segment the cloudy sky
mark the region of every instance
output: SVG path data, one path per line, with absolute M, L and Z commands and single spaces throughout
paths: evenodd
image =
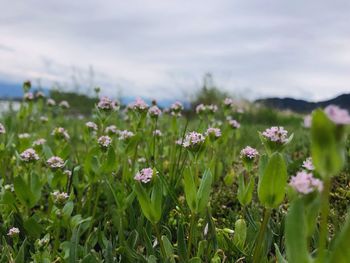
M 29 78 L 34 82 L 39 80 L 45 87 L 57 82 L 66 87 L 79 87 L 81 91 L 88 91 L 88 86 L 101 85 L 105 94 L 114 95 L 154 97 L 158 99 L 184 98 L 200 87 L 203 75 L 207 72 L 213 73 L 215 83 L 222 89 L 250 98 L 273 96 L 289 96 L 314 100 L 329 98 L 344 92 L 350 92 L 350 0 L 295 0 L 291 1 L 271 0 L 147 0 L 130 0 L 78 1 L 0 0 L 0 82 L 21 82 Z

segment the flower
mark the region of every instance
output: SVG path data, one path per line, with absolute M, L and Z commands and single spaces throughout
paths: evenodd
M 312 157 L 310 157 L 306 159 L 303 163 L 302 167 L 309 171 L 311 171 L 315 170 L 315 168 L 312 161 Z
M 312 174 L 305 171 L 299 171 L 296 176 L 292 176 L 291 181 L 290 179 L 289 185 L 298 192 L 303 194 L 307 194 L 312 192 L 317 189 L 320 193 L 323 189 L 323 185 L 322 181 L 316 178 L 314 178 Z
M 73 173 L 69 170 L 67 169 L 63 171 L 63 174 L 67 176 L 68 177 L 70 177 L 72 174 Z
M 134 176 L 134 178 L 135 180 L 143 183 L 147 183 L 150 182 L 154 174 L 152 168 L 145 168 L 141 170 Z
M 18 137 L 20 139 L 26 139 L 30 138 L 31 135 L 28 133 L 21 133 L 23 134 L 19 134 Z
M 221 130 L 218 128 L 209 127 L 206 132 L 205 135 L 210 137 L 211 138 L 215 139 L 221 137 Z
M 116 126 L 115 125 L 111 125 L 107 127 L 106 127 L 105 131 L 106 133 L 111 135 L 114 134 L 118 134 L 119 131 L 118 130 Z
M 135 110 L 142 112 L 147 110 L 149 107 L 149 106 L 145 101 L 140 98 L 135 98 L 137 99 L 133 102 L 129 104 L 129 108 Z
M 181 116 L 180 112 L 184 109 L 184 108 L 181 102 L 177 101 L 175 102 L 171 105 L 170 110 L 171 115 L 175 116 L 178 115 L 176 116 Z
M 140 157 L 139 159 L 138 157 L 138 162 L 141 163 L 145 163 L 146 162 L 146 158 L 142 157 Z
M 188 148 L 197 148 L 197 147 L 202 145 L 203 144 L 205 140 L 205 136 L 200 133 L 198 133 L 194 131 L 193 131 L 191 132 L 190 132 L 186 135 L 182 144 L 183 147 Z
M 56 138 L 61 139 L 69 140 L 70 138 L 69 134 L 68 133 L 65 129 L 61 127 L 58 127 L 54 129 L 51 134 L 55 136 Z
M 48 122 L 48 118 L 45 116 L 41 116 L 40 119 L 40 121 L 44 123 L 47 122 Z
M 52 156 L 54 157 L 50 157 L 47 161 L 48 162 L 46 162 L 51 169 L 56 169 L 63 168 L 64 166 L 64 160 L 61 158 L 57 156 Z
M 7 234 L 8 236 L 13 237 L 19 235 L 20 231 L 18 228 L 14 227 L 13 227 L 11 228 L 10 228 Z
M 55 100 L 54 100 L 50 98 L 48 99 L 47 100 L 47 105 L 50 106 L 55 106 L 56 104 Z
M 5 134 L 6 132 L 6 130 L 3 124 L 1 122 L 0 125 L 0 134 Z
M 96 123 L 89 121 L 90 122 L 86 122 L 85 125 L 89 130 L 97 131 L 98 129 L 98 127 Z
M 39 157 L 36 152 L 33 148 L 28 148 L 30 149 L 27 149 L 20 154 L 20 156 L 22 160 L 22 161 L 26 162 L 30 163 L 28 162 L 33 162 L 39 160 Z
M 229 124 L 232 128 L 236 129 L 240 128 L 240 123 L 238 121 L 234 120 L 229 120 Z
M 154 118 L 158 117 L 160 116 L 162 112 L 158 107 L 159 106 L 153 105 L 155 106 L 150 107 L 148 111 L 149 115 Z
M 46 139 L 42 138 L 35 140 L 32 145 L 33 147 L 40 146 L 46 143 Z
M 100 110 L 107 111 L 111 111 L 116 109 L 116 102 L 107 97 L 102 97 L 98 103 L 97 106 Z
M 60 107 L 66 109 L 70 108 L 70 106 L 68 102 L 64 100 L 60 102 L 59 105 Z
M 44 98 L 45 96 L 45 94 L 43 92 L 39 91 L 35 93 L 35 97 L 39 99 L 40 98 Z
M 27 92 L 28 93 L 25 93 L 23 98 L 25 98 L 23 99 L 27 101 L 31 101 L 35 98 L 34 97 L 33 93 L 29 92 Z
M 59 207 L 63 207 L 69 197 L 69 195 L 67 193 L 63 192 L 56 191 L 52 193 L 53 199 L 54 197 L 54 203 Z
M 112 141 L 112 139 L 108 136 L 102 136 L 98 138 L 98 143 L 101 147 L 106 148 L 107 148 L 111 145 Z
M 241 158 L 244 159 L 248 159 L 252 160 L 256 158 L 259 154 L 259 153 L 256 149 L 249 146 L 246 146 L 245 148 L 241 150 L 240 155 Z
M 129 139 L 134 136 L 134 133 L 130 131 L 126 130 L 122 130 L 124 131 L 120 131 L 119 134 L 119 140 L 125 140 Z
M 281 143 L 282 144 L 288 141 L 287 135 L 288 137 L 288 131 L 287 131 L 282 127 L 273 126 L 273 127 L 266 129 L 262 134 L 265 138 L 273 142 Z
M 157 137 L 161 137 L 162 136 L 162 132 L 159 130 L 157 129 L 153 131 L 153 136 Z
M 335 105 L 328 105 L 324 110 L 324 111 L 330 120 L 334 122 L 335 124 L 340 125 L 346 125 L 350 124 L 350 116 L 348 111 L 339 107 Z
M 223 103 L 225 103 L 223 104 L 227 107 L 233 107 L 234 105 L 234 100 L 231 98 L 225 98 Z
M 206 111 L 206 106 L 204 104 L 200 104 L 196 106 L 196 113 L 199 114 L 200 114 Z

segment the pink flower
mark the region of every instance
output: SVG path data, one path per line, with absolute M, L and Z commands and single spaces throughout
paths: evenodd
M 106 126 L 105 132 L 112 135 L 113 134 L 118 134 L 119 132 L 119 131 L 115 125 L 111 125 L 107 127 Z
M 32 145 L 34 147 L 44 145 L 46 143 L 46 139 L 42 138 L 39 139 L 34 141 Z
M 213 138 L 217 138 L 221 137 L 221 130 L 218 128 L 209 127 L 206 132 L 205 135 L 208 136 L 209 136 Z
M 161 137 L 162 136 L 162 132 L 161 131 L 157 129 L 158 130 L 154 130 L 153 132 L 153 136 L 157 137 Z
M 0 134 L 5 134 L 6 132 L 6 130 L 3 124 L 1 122 L 0 125 Z
M 177 101 L 173 103 L 170 108 L 170 112 L 175 114 L 173 114 L 174 116 L 176 113 L 180 113 L 184 108 L 181 102 Z
M 155 106 L 150 107 L 148 111 L 148 112 L 150 116 L 156 118 L 154 117 L 158 117 L 160 116 L 162 112 L 161 111 L 158 107 L 159 106 L 153 105 Z
M 273 127 L 266 129 L 262 134 L 265 138 L 273 142 L 282 143 L 282 144 L 286 142 L 287 142 L 288 138 L 288 131 L 287 131 L 282 127 L 273 126 Z
M 136 174 L 134 178 L 135 180 L 143 183 L 146 183 L 150 182 L 154 174 L 153 173 L 153 169 L 151 168 L 145 168 L 143 169 Z
M 116 108 L 116 102 L 107 97 L 102 97 L 98 103 L 97 106 L 100 110 L 109 111 L 115 110 Z
M 136 100 L 134 102 L 130 103 L 128 107 L 134 110 L 137 110 L 143 112 L 141 111 L 145 111 L 147 110 L 149 106 L 145 101 L 140 98 L 136 98 Z
M 233 127 L 232 128 L 236 129 L 240 128 L 240 123 L 238 121 L 234 120 L 229 120 L 229 125 Z
M 86 122 L 85 125 L 89 130 L 97 131 L 98 129 L 98 127 L 96 123 L 89 121 L 90 122 Z
M 112 139 L 108 136 L 102 136 L 98 138 L 98 143 L 101 147 L 106 148 L 107 148 L 111 145 L 112 141 Z
M 126 130 L 122 130 L 124 131 L 120 131 L 119 134 L 119 140 L 127 140 L 134 136 L 134 133 L 130 131 Z
M 13 237 L 19 235 L 20 231 L 18 228 L 14 227 L 13 227 L 11 228 L 10 228 L 7 234 L 8 236 Z
M 202 145 L 204 143 L 205 139 L 205 137 L 200 133 L 198 133 L 194 131 L 190 132 L 186 135 L 182 144 L 182 146 L 186 148 L 190 148 Z
M 315 170 L 315 168 L 312 162 L 312 158 L 310 157 L 306 159 L 303 163 L 302 167 L 309 171 L 311 171 Z
M 231 98 L 225 98 L 224 101 L 224 105 L 227 107 L 233 107 L 234 105 L 234 100 Z
M 324 111 L 331 121 L 332 121 L 336 124 L 341 125 L 346 125 L 350 124 L 350 116 L 348 111 L 339 107 L 335 105 L 328 105 L 324 110 Z
M 297 175 L 292 177 L 289 183 L 290 186 L 298 192 L 303 194 L 307 194 L 312 192 L 317 189 L 320 193 L 323 189 L 323 185 L 322 181 L 316 178 L 314 178 L 312 174 L 305 171 L 302 171 L 297 173 Z
M 196 106 L 196 113 L 198 114 L 202 113 L 206 111 L 206 106 L 204 104 L 200 104 Z
M 67 131 L 62 127 L 58 127 L 54 129 L 51 134 L 56 137 L 56 138 L 61 139 L 69 140 L 70 138 L 70 137 Z
M 30 148 L 26 150 L 21 153 L 20 156 L 22 160 L 22 161 L 27 162 L 31 162 L 39 160 L 39 157 L 34 149 Z
M 240 154 L 241 158 L 245 158 L 252 159 L 256 158 L 259 154 L 259 152 L 255 149 L 249 146 L 246 146 L 245 148 L 241 150 Z
M 47 165 L 52 169 L 56 169 L 65 167 L 64 166 L 64 160 L 61 158 L 57 156 L 53 156 L 49 158 L 46 163 L 47 163 Z

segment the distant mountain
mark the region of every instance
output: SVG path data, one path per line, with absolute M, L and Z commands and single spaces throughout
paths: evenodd
M 259 99 L 254 102 L 259 103 L 268 107 L 274 108 L 282 110 L 289 110 L 300 113 L 308 113 L 315 109 L 319 107 L 326 107 L 327 105 L 334 104 L 349 111 L 350 111 L 350 93 L 348 94 L 343 94 L 333 99 L 317 102 L 309 102 L 304 100 L 300 100 L 291 98 L 271 98 Z

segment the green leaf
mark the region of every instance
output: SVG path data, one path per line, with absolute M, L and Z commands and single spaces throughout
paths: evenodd
M 197 210 L 197 200 L 196 198 L 197 190 L 190 168 L 186 168 L 184 172 L 184 189 L 186 200 L 187 203 L 191 211 L 194 212 Z
M 244 179 L 244 175 L 242 174 L 240 174 L 238 180 L 238 189 L 237 196 L 240 203 L 245 206 L 249 204 L 252 200 L 254 187 L 254 177 L 250 176 L 248 184 L 249 185 L 245 185 Z
M 161 238 L 163 243 L 166 255 L 166 258 L 169 259 L 170 259 L 174 260 L 173 255 L 174 257 L 174 250 L 172 245 L 168 238 L 164 235 Z
M 267 208 L 276 208 L 283 200 L 285 195 L 285 191 L 287 178 L 287 170 L 285 162 L 281 153 L 276 152 L 271 156 L 265 169 L 262 175 L 259 179 L 258 192 L 258 196 L 261 203 Z
M 276 263 L 288 263 L 288 261 L 284 259 L 284 258 L 281 253 L 276 243 L 274 244 L 275 250 L 277 261 Z
M 183 225 L 183 222 L 179 221 L 178 223 L 177 236 L 177 251 L 181 262 L 186 262 L 187 260 L 187 251 L 186 242 Z
M 24 227 L 26 231 L 26 233 L 30 236 L 34 238 L 39 238 L 42 232 L 43 232 L 43 228 L 41 224 L 38 222 L 37 221 L 34 217 L 31 217 L 24 221 Z
M 27 240 L 25 239 L 22 244 L 15 259 L 15 263 L 25 263 L 25 259 L 24 254 L 25 249 Z
M 194 257 L 192 258 L 187 262 L 190 263 L 202 263 L 201 259 L 198 257 Z
M 311 150 L 313 162 L 315 166 L 317 171 L 321 174 L 322 177 L 326 177 L 333 176 L 340 172 L 344 165 L 345 159 L 345 146 L 343 142 L 342 138 L 339 134 L 341 127 L 337 127 L 326 115 L 321 109 L 315 111 L 312 115 L 311 138 Z
M 302 199 L 297 199 L 292 202 L 289 211 L 286 217 L 285 228 L 286 250 L 287 254 L 287 258 L 289 262 L 307 263 L 310 262 L 310 259 L 307 247 L 306 224 L 305 219 L 304 205 Z
M 29 208 L 30 208 L 35 205 L 31 202 L 34 198 L 34 197 L 30 189 L 24 180 L 21 176 L 18 176 L 14 178 L 14 187 L 16 195 L 23 205 L 24 205 Z
M 350 254 L 349 246 L 350 240 L 350 217 L 348 216 L 347 220 L 343 228 L 340 233 L 337 234 L 334 244 L 332 247 L 332 250 L 330 258 L 329 263 L 347 263 L 349 262 Z
M 212 175 L 209 169 L 205 171 L 200 184 L 196 197 L 198 206 L 197 207 L 197 211 L 198 213 L 202 213 L 204 211 L 208 204 L 211 190 L 212 179 Z
M 162 205 L 163 193 L 161 181 L 156 179 L 153 186 L 151 197 L 152 212 L 154 217 L 157 223 L 160 219 L 162 214 Z
M 234 242 L 234 243 L 239 249 L 243 250 L 247 235 L 247 227 L 246 223 L 244 219 L 238 219 L 235 223 Z
M 153 217 L 153 215 L 151 203 L 149 196 L 143 187 L 140 182 L 136 182 L 135 187 L 135 191 L 143 213 L 147 219 L 153 223 L 157 223 L 156 218 Z

